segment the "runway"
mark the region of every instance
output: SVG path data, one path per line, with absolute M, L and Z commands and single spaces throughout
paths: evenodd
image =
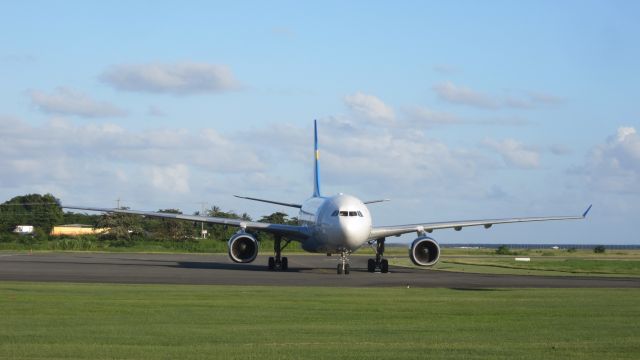
M 320 255 L 289 255 L 289 270 L 285 272 L 267 271 L 267 257 L 261 256 L 252 264 L 234 264 L 223 254 L 198 255 L 194 254 L 142 254 L 120 253 L 35 253 L 31 255 L 23 253 L 1 253 L 0 258 L 0 280 L 11 281 L 152 284 L 192 284 L 237 285 L 300 286 L 379 287 L 439 287 L 461 289 L 494 288 L 590 288 L 594 287 L 629 288 L 640 288 L 640 278 L 575 277 L 496 275 L 461 273 L 394 267 L 386 274 L 366 272 L 367 257 L 353 256 L 351 262 L 352 270 L 350 275 L 336 275 L 337 258 Z

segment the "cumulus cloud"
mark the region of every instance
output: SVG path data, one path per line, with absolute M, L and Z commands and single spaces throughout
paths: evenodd
M 357 92 L 353 94 L 345 96 L 344 102 L 347 107 L 355 113 L 375 122 L 384 123 L 389 123 L 395 121 L 395 114 L 392 108 L 386 104 L 376 96 L 365 94 L 361 92 Z
M 190 194 L 195 189 L 202 189 L 204 181 L 219 178 L 242 178 L 265 172 L 265 161 L 257 151 L 211 129 L 192 131 L 176 129 L 157 129 L 132 131 L 113 124 L 105 123 L 78 125 L 65 119 L 53 119 L 41 126 L 33 126 L 26 122 L 13 118 L 0 117 L 0 138 L 4 144 L 0 149 L 0 191 L 11 193 L 41 189 L 45 191 L 59 191 L 59 196 L 70 196 L 76 198 L 82 193 L 104 196 L 104 192 L 110 192 L 113 197 L 121 191 L 128 191 L 128 198 L 144 197 L 151 203 L 161 199 L 168 199 Z
M 499 154 L 500 154 L 506 164 L 515 167 L 525 169 L 532 169 L 540 167 L 540 156 L 538 152 L 531 148 L 526 146 L 519 142 L 513 139 L 507 139 L 500 141 L 498 141 L 488 138 L 482 141 L 483 146 L 493 150 Z
M 527 95 L 532 103 L 537 104 L 556 105 L 566 103 L 566 98 L 558 96 L 539 92 L 528 92 Z
M 456 85 L 449 81 L 437 84 L 432 88 L 440 99 L 448 102 L 482 108 L 491 109 L 495 109 L 499 107 L 499 103 L 489 96 L 466 87 Z
M 634 127 L 619 127 L 616 134 L 609 137 L 604 143 L 594 147 L 591 151 L 586 165 L 583 170 L 584 170 L 591 186 L 597 189 L 608 192 L 629 193 L 640 193 L 640 137 Z
M 190 174 L 188 166 L 184 164 L 175 164 L 177 165 L 163 166 L 165 167 L 156 166 L 150 167 L 148 171 L 152 186 L 159 190 L 175 192 L 183 194 L 190 192 L 189 179 Z
M 463 117 L 450 112 L 432 110 L 434 109 L 419 106 L 415 106 L 406 109 L 404 112 L 410 122 L 414 125 L 425 126 L 429 127 L 433 126 L 452 125 L 494 126 L 520 126 L 527 125 L 528 121 L 518 117 L 497 117 L 497 116 L 478 118 L 472 117 Z
M 62 87 L 57 87 L 53 93 L 49 94 L 36 90 L 29 91 L 28 94 L 30 96 L 32 104 L 44 113 L 60 115 L 69 115 L 89 118 L 110 117 L 117 117 L 126 115 L 125 111 L 108 102 L 97 101 L 82 92 L 70 88 Z
M 139 92 L 164 93 L 182 95 L 208 93 L 217 93 L 235 90 L 239 89 L 240 85 L 229 68 L 223 65 L 189 62 L 168 64 L 157 63 L 141 64 L 125 64 L 115 65 L 105 71 L 101 76 L 101 80 L 119 90 Z
M 540 92 L 508 93 L 502 96 L 492 95 L 477 91 L 464 86 L 457 85 L 449 81 L 434 85 L 433 89 L 439 99 L 451 103 L 486 109 L 514 108 L 525 109 L 529 109 L 547 105 L 558 105 L 565 102 L 564 98 L 557 96 Z
M 418 107 L 413 107 L 406 110 L 408 117 L 416 123 L 426 126 L 440 125 L 444 125 L 461 124 L 466 122 L 458 116 L 454 114 L 448 112 L 436 111 L 430 108 L 422 107 L 416 106 Z

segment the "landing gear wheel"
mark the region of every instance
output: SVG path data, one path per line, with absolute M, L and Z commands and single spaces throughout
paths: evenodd
M 286 271 L 288 268 L 288 258 L 286 257 L 282 257 L 281 264 L 281 270 Z
M 349 274 L 349 256 L 351 252 L 350 250 L 345 250 L 343 249 L 340 256 L 339 263 L 337 267 L 337 273 L 340 274 Z
M 374 259 L 368 259 L 367 268 L 368 272 L 372 273 L 375 272 L 376 264 Z
M 384 273 L 388 273 L 388 261 L 387 259 L 383 259 L 382 261 L 381 259 L 381 272 Z
M 274 257 L 269 257 L 268 262 L 268 269 L 271 270 L 275 270 L 275 261 Z

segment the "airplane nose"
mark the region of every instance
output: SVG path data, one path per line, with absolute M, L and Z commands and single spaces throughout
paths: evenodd
M 362 244 L 367 238 L 368 234 L 365 234 L 365 230 L 362 224 L 356 221 L 351 220 L 350 218 L 345 221 L 341 221 L 340 226 L 340 237 L 343 243 L 347 245 L 352 248 L 356 248 L 362 245 Z

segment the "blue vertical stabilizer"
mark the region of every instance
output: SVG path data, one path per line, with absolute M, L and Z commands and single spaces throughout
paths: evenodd
M 314 120 L 314 188 L 313 197 L 321 197 L 320 191 L 320 187 L 319 160 L 318 139 L 317 128 L 317 120 Z

